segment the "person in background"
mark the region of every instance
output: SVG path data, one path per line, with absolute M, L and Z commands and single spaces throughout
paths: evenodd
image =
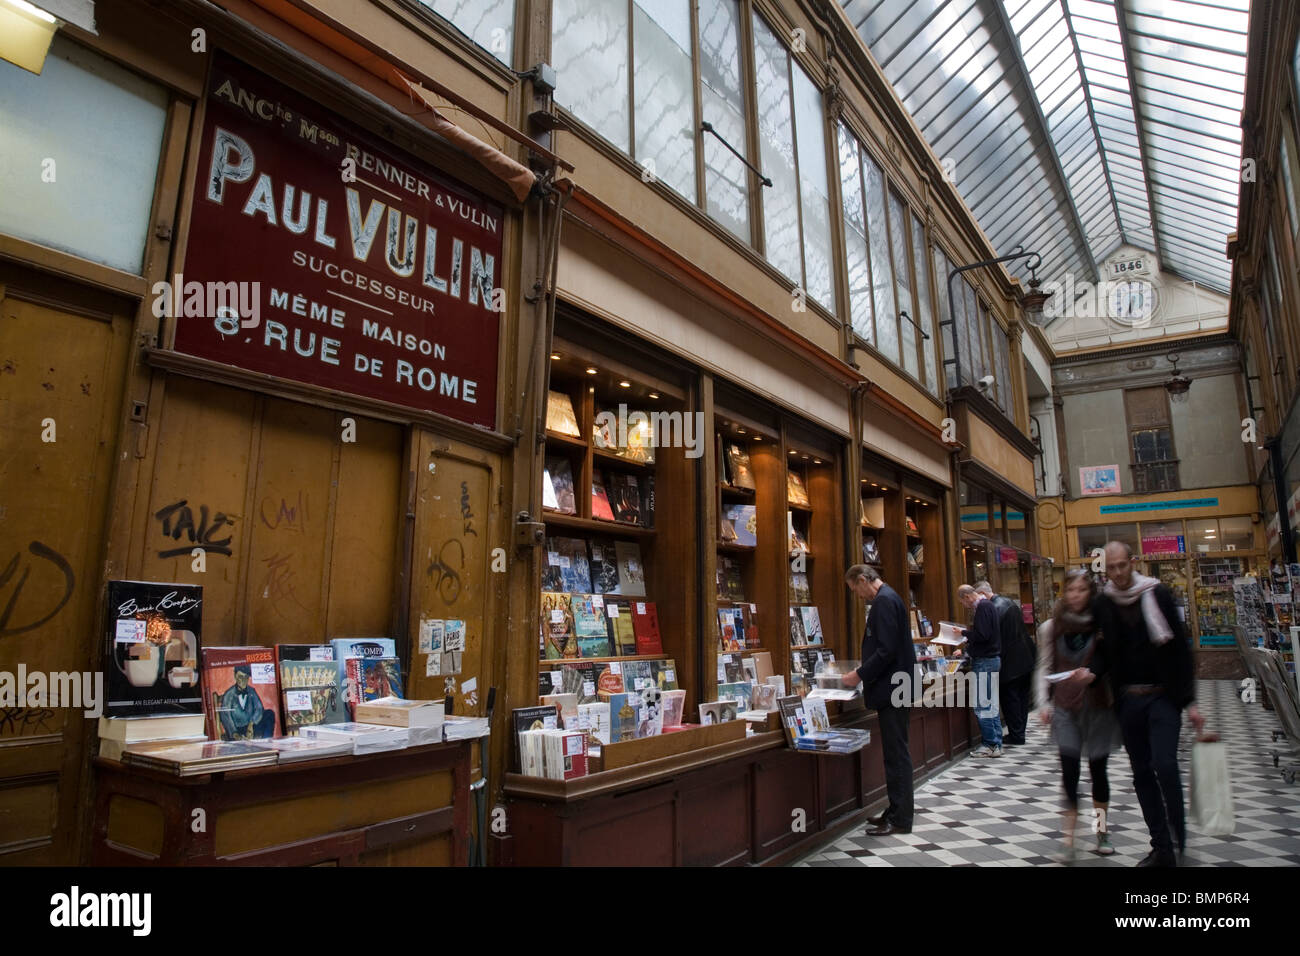
M 1095 603 L 1094 616 L 1106 642 L 1106 656 L 1124 743 L 1130 757 L 1136 793 L 1150 834 L 1152 850 L 1138 866 L 1153 867 L 1176 866 L 1184 850 L 1186 837 L 1183 792 L 1176 754 L 1183 708 L 1199 735 L 1205 722 L 1194 702 L 1194 668 L 1190 645 L 1169 588 L 1155 579 L 1134 572 L 1131 547 L 1113 540 L 1105 548 L 1107 585 Z
M 958 589 L 958 597 L 965 608 L 973 614 L 972 624 L 965 631 L 973 671 L 976 675 L 976 695 L 975 714 L 981 731 L 982 747 L 971 756 L 985 758 L 1000 758 L 1002 754 L 1002 736 L 999 697 L 998 674 L 1000 667 L 1001 639 L 997 612 L 993 604 L 986 596 L 967 583 Z
M 908 737 L 910 718 L 909 704 L 914 698 L 913 692 L 902 695 L 906 702 L 901 706 L 895 706 L 893 690 L 901 676 L 905 687 L 911 689 L 916 678 L 916 662 L 906 606 L 896 591 L 882 581 L 874 568 L 859 564 L 849 568 L 845 576 L 846 584 L 855 595 L 870 605 L 861 648 L 861 666 L 842 677 L 842 684 L 849 689 L 863 684 L 865 704 L 877 711 L 879 722 L 889 805 L 882 813 L 868 819 L 875 827 L 866 831 L 867 835 L 877 836 L 911 832 L 913 820 L 913 772 Z
M 1001 643 L 1001 663 L 999 675 L 1001 709 L 1006 725 L 1003 746 L 1024 744 L 1028 717 L 1031 679 L 1035 661 L 1035 649 L 1024 627 L 1024 613 L 1020 603 L 1004 595 L 996 595 L 987 580 L 975 584 L 976 589 L 992 601 L 998 615 Z
M 1074 834 L 1078 815 L 1078 788 L 1082 759 L 1089 762 L 1095 820 L 1096 853 L 1109 856 L 1115 852 L 1108 835 L 1109 786 L 1107 771 L 1108 756 L 1121 746 L 1120 730 L 1105 673 L 1104 643 L 1095 623 L 1092 607 L 1097 591 L 1087 570 L 1075 569 L 1067 573 L 1062 598 L 1056 602 L 1052 616 L 1038 629 L 1038 663 L 1034 675 L 1035 695 L 1040 707 L 1040 720 L 1051 728 L 1059 754 L 1065 801 L 1063 813 L 1064 862 L 1075 860 Z M 1049 683 L 1048 676 L 1068 673 L 1070 677 Z

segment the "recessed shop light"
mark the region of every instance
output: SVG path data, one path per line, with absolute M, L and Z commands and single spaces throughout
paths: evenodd
M 790 449 L 788 453 L 789 455 L 793 456 L 798 454 L 796 450 L 792 449 Z
M 589 386 L 589 390 L 588 388 L 589 393 L 594 393 L 595 391 L 595 387 L 593 386 Z
M 624 380 L 619 381 L 619 386 L 623 388 L 630 388 L 631 386 L 630 381 Z
M 757 442 L 763 441 L 762 440 L 762 436 L 757 434 L 753 434 L 753 440 Z
M 561 354 L 557 352 L 552 352 L 550 358 L 553 360 L 558 360 L 562 358 Z
M 738 434 L 746 434 L 746 430 L 742 427 L 737 427 L 737 430 Z
M 820 459 L 814 459 L 814 464 L 820 464 L 822 463 Z
M 598 369 L 594 367 L 588 367 L 585 372 L 590 375 L 595 375 L 598 373 Z
M 648 393 L 648 397 L 653 400 L 659 399 L 660 397 L 659 393 L 655 392 Z
M 805 461 L 809 459 L 808 455 L 805 454 L 800 456 L 802 460 L 806 460 Z

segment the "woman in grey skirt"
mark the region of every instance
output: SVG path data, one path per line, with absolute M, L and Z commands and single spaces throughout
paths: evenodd
M 1066 862 L 1075 859 L 1074 832 L 1078 814 L 1078 787 L 1082 760 L 1087 759 L 1091 777 L 1097 844 L 1095 852 L 1101 855 L 1113 854 L 1106 821 L 1109 803 L 1108 756 L 1121 746 L 1120 728 L 1114 713 L 1107 683 L 1096 678 L 1104 672 L 1104 654 L 1101 637 L 1090 612 L 1096 588 L 1086 570 L 1074 569 L 1066 575 L 1062 599 L 1056 603 L 1052 617 L 1038 629 L 1038 658 L 1035 676 L 1036 698 L 1041 705 L 1040 721 L 1050 725 L 1059 750 L 1065 796 L 1063 823 Z

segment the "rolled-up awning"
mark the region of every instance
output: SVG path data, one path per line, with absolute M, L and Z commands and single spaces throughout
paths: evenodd
M 473 157 L 487 170 L 507 184 L 519 201 L 523 202 L 528 196 L 537 178 L 533 171 L 511 158 L 491 144 L 485 142 L 448 119 L 440 112 L 434 94 L 406 77 L 399 70 L 393 69 L 393 77 L 409 91 L 414 99 L 418 99 L 432 114 L 429 124 L 434 131 Z

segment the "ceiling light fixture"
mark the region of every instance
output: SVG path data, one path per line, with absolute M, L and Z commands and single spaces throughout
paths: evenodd
M 598 373 L 598 369 L 594 367 L 588 367 L 585 372 L 590 375 L 595 375 Z

